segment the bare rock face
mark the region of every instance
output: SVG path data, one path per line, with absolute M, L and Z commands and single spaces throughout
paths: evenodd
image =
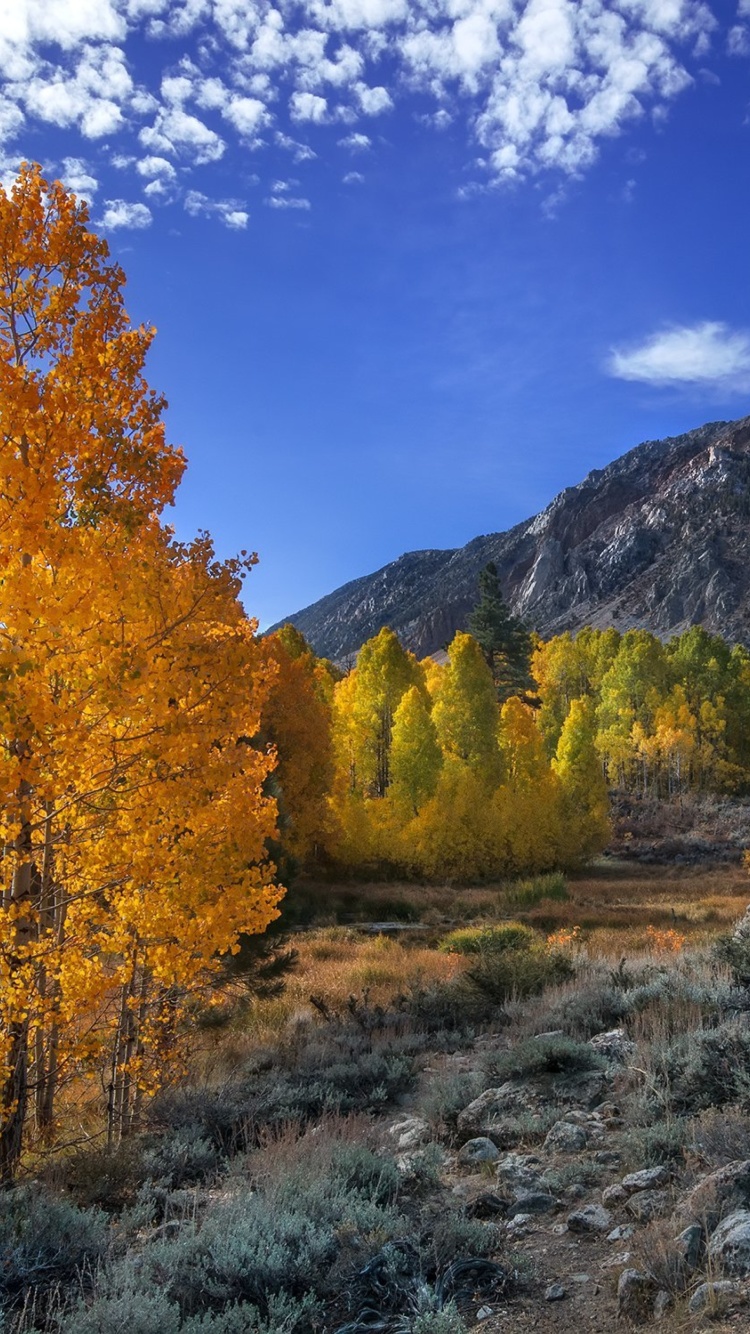
M 560 493 L 542 513 L 510 530 L 481 537 L 458 549 L 410 552 L 371 575 L 355 580 L 288 619 L 305 634 L 315 651 L 344 663 L 385 624 L 393 628 L 406 646 L 422 657 L 441 649 L 457 629 L 463 629 L 477 598 L 478 573 L 490 561 L 496 562 L 506 599 L 543 637 L 585 625 L 646 628 L 665 638 L 697 623 L 736 642 L 750 643 L 750 417 L 733 423 L 709 423 L 682 436 L 641 444 L 604 469 L 592 471 L 583 482 Z

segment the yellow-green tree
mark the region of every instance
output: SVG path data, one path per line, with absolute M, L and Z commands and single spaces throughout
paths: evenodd
M 403 696 L 394 715 L 390 765 L 393 798 L 415 814 L 435 792 L 442 767 L 442 755 L 424 691 L 413 685 Z
M 561 787 L 561 837 L 565 851 L 564 862 L 584 861 L 605 846 L 609 836 L 609 806 L 608 791 L 596 745 L 596 716 L 595 701 L 589 697 L 572 702 L 561 733 L 553 766 Z
M 458 631 L 448 650 L 448 663 L 440 675 L 432 715 L 441 749 L 446 760 L 460 763 L 488 782 L 496 781 L 499 773 L 499 756 L 497 740 L 499 713 L 493 677 L 478 643 L 468 634 Z

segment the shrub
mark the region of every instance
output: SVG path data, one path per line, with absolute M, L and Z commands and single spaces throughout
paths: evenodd
M 561 953 L 548 951 L 543 948 L 529 949 L 511 949 L 497 953 L 484 952 L 465 974 L 466 981 L 479 992 L 494 1002 L 501 1005 L 512 998 L 521 998 L 539 993 L 549 986 L 568 979 L 574 975 L 575 969 L 570 959 Z
M 601 980 L 583 980 L 573 989 L 566 989 L 547 1006 L 546 999 L 543 1017 L 538 1015 L 538 1022 L 551 1030 L 562 1029 L 573 1038 L 585 1041 L 597 1033 L 611 1029 L 620 1024 L 630 1011 L 627 999 L 620 990 Z
M 750 1158 L 750 1116 L 747 1111 L 739 1107 L 729 1105 L 722 1109 L 709 1108 L 702 1112 L 690 1123 L 688 1141 L 689 1149 L 713 1170 L 731 1162 Z
M 539 937 L 533 929 L 521 923 L 509 922 L 494 926 L 460 928 L 451 932 L 440 941 L 438 947 L 442 952 L 467 955 L 475 955 L 503 953 L 507 951 L 529 950 L 539 944 Z
M 432 1081 L 426 1094 L 422 1100 L 421 1110 L 434 1134 L 451 1137 L 456 1129 L 458 1115 L 475 1098 L 481 1093 L 483 1087 L 479 1076 L 474 1073 L 444 1075 Z
M 76 1280 L 84 1266 L 90 1271 L 104 1255 L 109 1240 L 108 1217 L 98 1208 L 81 1209 L 67 1200 L 58 1199 L 36 1187 L 23 1187 L 0 1193 L 0 1294 L 12 1298 L 29 1288 L 47 1289 Z
M 510 1049 L 492 1054 L 486 1065 L 487 1076 L 499 1083 L 511 1079 L 529 1079 L 546 1074 L 563 1074 L 604 1069 L 604 1059 L 590 1046 L 562 1035 L 558 1036 L 543 1036 L 527 1038 Z
M 633 1170 L 679 1160 L 683 1158 L 688 1135 L 687 1123 L 683 1118 L 676 1117 L 671 1119 L 657 1120 L 651 1124 L 640 1126 L 634 1126 L 624 1132 L 621 1141 L 621 1149 L 623 1157 L 623 1165 Z
M 694 1113 L 712 1107 L 721 1107 L 729 1104 L 750 1105 L 750 1031 L 735 1022 L 728 1022 L 713 1028 L 683 1034 L 669 1045 L 664 1055 L 664 1065 L 671 1103 L 676 1110 L 683 1113 Z
M 560 902 L 569 900 L 566 877 L 560 872 L 553 872 L 517 881 L 507 892 L 505 896 L 507 903 L 516 908 L 531 908 L 545 900 Z

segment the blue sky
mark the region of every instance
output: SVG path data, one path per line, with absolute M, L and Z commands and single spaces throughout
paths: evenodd
M 92 218 L 127 271 L 130 315 L 158 326 L 149 379 L 170 398 L 169 431 L 190 459 L 173 519 L 180 537 L 207 527 L 222 555 L 247 547 L 261 556 L 246 593 L 247 608 L 266 625 L 411 548 L 452 546 L 527 518 L 558 492 L 638 442 L 750 412 L 750 0 L 711 5 L 689 0 L 529 0 L 15 0 L 0 12 L 0 166 L 7 185 L 21 157 L 36 159 L 90 202 Z

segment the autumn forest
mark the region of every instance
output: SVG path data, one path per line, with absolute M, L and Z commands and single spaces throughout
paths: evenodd
M 143 370 L 154 331 L 130 324 L 124 305 L 124 277 L 74 196 L 27 165 L 10 195 L 0 192 L 0 360 L 3 463 L 0 493 L 0 681 L 3 875 L 0 908 L 0 1182 L 12 1179 L 27 1147 L 57 1141 L 60 1092 L 81 1077 L 97 1089 L 101 1132 L 111 1147 L 127 1136 L 163 1076 L 167 1052 L 173 1075 L 185 1054 L 181 1035 L 243 937 L 263 932 L 283 911 L 284 885 L 307 874 L 469 883 L 581 866 L 606 847 L 611 789 L 671 798 L 689 792 L 743 793 L 750 787 L 750 653 L 696 627 L 665 644 L 646 631 L 587 630 L 541 642 L 508 613 L 492 566 L 482 573 L 474 617 L 437 658 L 419 662 L 386 627 L 364 645 L 349 672 L 316 656 L 293 626 L 263 638 L 240 598 L 254 555 L 219 561 L 207 536 L 179 544 L 164 519 L 186 463 L 165 438 L 162 398 L 149 387 Z

